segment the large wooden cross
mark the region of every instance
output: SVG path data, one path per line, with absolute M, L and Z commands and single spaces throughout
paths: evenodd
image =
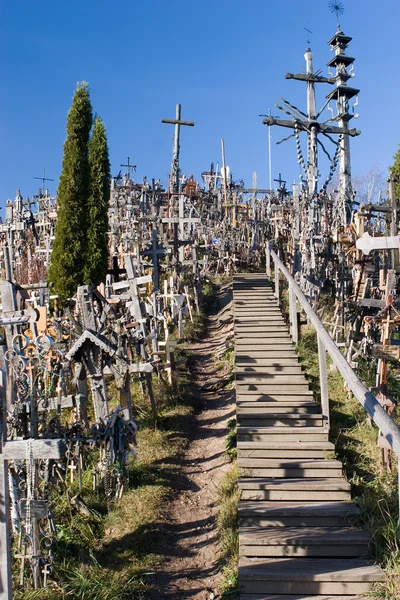
M 176 108 L 176 119 L 162 119 L 162 123 L 171 124 L 175 125 L 173 152 L 171 170 L 170 183 L 172 188 L 171 191 L 176 193 L 179 189 L 179 157 L 180 147 L 179 143 L 180 135 L 180 126 L 194 126 L 194 122 L 181 120 L 181 105 L 177 103 Z

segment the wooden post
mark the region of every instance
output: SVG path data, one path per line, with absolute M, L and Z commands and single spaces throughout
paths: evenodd
M 326 425 L 329 429 L 330 423 L 329 399 L 328 386 L 327 370 L 326 357 L 326 349 L 323 343 L 319 334 L 317 332 L 318 342 L 319 373 L 320 379 L 321 401 L 324 427 Z
M 11 543 L 10 520 L 9 495 L 8 482 L 8 462 L 0 459 L 0 598 L 3 600 L 12 600 L 11 557 Z
M 265 248 L 266 252 L 266 274 L 269 279 L 271 276 L 271 258 L 269 246 L 269 242 L 267 240 Z
M 396 179 L 393 173 L 390 173 L 389 182 L 389 197 L 390 205 L 392 210 L 391 219 L 391 225 L 390 230 L 391 236 L 398 236 L 397 215 L 396 185 Z M 399 264 L 399 252 L 398 248 L 391 250 L 392 260 L 392 267 L 398 274 L 400 269 Z
M 12 581 L 11 558 L 11 542 L 10 519 L 9 493 L 8 472 L 8 463 L 0 457 L 0 598 L 3 600 L 12 600 Z M 6 439 L 6 374 L 4 358 L 4 353 L 2 351 L 0 365 L 0 456 L 2 453 L 3 447 L 3 443 Z
M 145 376 L 147 387 L 148 394 L 150 399 L 151 406 L 154 422 L 154 427 L 156 430 L 157 426 L 157 420 L 158 414 L 154 394 L 152 383 L 152 377 L 151 373 L 150 373 L 145 372 Z
M 297 300 L 291 283 L 289 283 L 289 313 L 290 317 L 291 333 L 294 343 L 297 344 L 299 339 L 298 330 L 297 307 Z
M 275 260 L 274 267 L 274 272 L 275 286 L 275 290 L 274 295 L 278 300 L 279 302 L 279 268 Z

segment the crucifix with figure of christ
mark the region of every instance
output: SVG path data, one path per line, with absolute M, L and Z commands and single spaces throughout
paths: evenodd
M 128 173 L 130 180 L 131 178 L 131 169 L 134 173 L 136 170 L 136 165 L 134 165 L 130 164 L 130 158 L 128 155 L 127 160 L 127 164 L 121 164 L 120 166 L 125 167 L 128 169 Z

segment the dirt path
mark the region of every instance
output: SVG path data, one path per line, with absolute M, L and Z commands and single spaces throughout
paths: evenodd
M 227 423 L 235 415 L 234 390 L 216 389 L 228 374 L 218 370 L 216 353 L 223 348 L 232 329 L 230 305 L 231 295 L 230 286 L 219 287 L 215 313 L 208 318 L 206 335 L 202 341 L 189 347 L 193 355 L 193 385 L 200 401 L 189 445 L 184 455 L 180 458 L 174 483 L 176 494 L 164 514 L 163 528 L 167 537 L 169 551 L 161 570 L 155 575 L 155 584 L 159 591 L 152 595 L 152 599 L 180 598 L 210 600 L 218 598 L 217 588 L 220 578 L 218 563 L 219 546 L 216 526 L 217 504 L 217 490 L 220 479 L 229 468 L 231 462 L 224 454 L 225 449 L 224 442 L 228 432 Z

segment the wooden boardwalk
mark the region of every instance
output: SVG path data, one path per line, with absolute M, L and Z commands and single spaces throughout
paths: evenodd
M 369 556 L 370 537 L 359 525 L 359 511 L 351 501 L 350 484 L 342 477 L 342 463 L 334 458 L 334 446 L 328 440 L 328 429 L 324 426 L 319 406 L 314 400 L 300 366 L 292 341 L 269 282 L 263 274 L 241 274 L 233 278 L 235 333 L 235 360 L 238 428 L 239 504 L 239 539 L 240 549 L 239 582 L 241 600 L 346 600 L 364 597 L 376 581 L 385 581 L 384 573 Z

